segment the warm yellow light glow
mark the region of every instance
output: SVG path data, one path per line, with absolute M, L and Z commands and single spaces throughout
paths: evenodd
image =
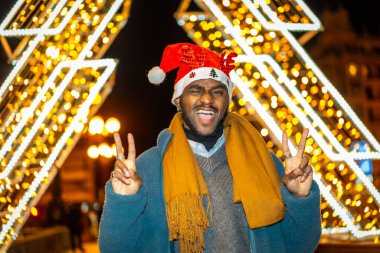
M 266 136 L 267 136 L 269 132 L 268 133 L 268 129 L 264 128 L 262 128 L 260 132 L 261 132 L 261 135 L 265 137 Z
M 350 63 L 348 69 L 348 71 L 351 76 L 356 76 L 357 74 L 357 70 L 358 72 L 356 64 L 352 63 Z
M 108 144 L 104 143 L 101 143 L 98 148 L 99 152 L 99 154 L 107 158 L 111 158 L 113 155 L 112 149 L 111 148 Z
M 104 122 L 103 118 L 99 116 L 96 116 L 92 118 L 89 124 L 89 133 L 93 135 L 97 134 L 101 134 L 103 131 L 104 126 Z
M 81 133 L 82 132 L 84 128 L 84 124 L 82 122 L 78 122 L 75 127 L 74 131 L 77 133 Z
M 59 48 L 53 47 L 55 46 L 51 46 L 47 48 L 46 51 L 46 55 L 51 58 L 56 59 L 58 58 L 60 52 Z
M 112 133 L 117 132 L 120 130 L 120 123 L 118 119 L 113 117 L 109 118 L 108 118 L 105 124 L 105 128 L 108 133 Z
M 92 145 L 88 148 L 87 153 L 90 158 L 94 159 L 98 158 L 99 154 L 99 151 L 96 145 Z
M 31 207 L 31 208 L 30 212 L 32 216 L 38 216 L 39 212 L 38 214 L 38 211 L 36 207 Z

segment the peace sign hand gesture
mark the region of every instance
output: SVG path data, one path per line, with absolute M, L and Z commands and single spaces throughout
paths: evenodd
M 126 160 L 123 152 L 123 148 L 121 140 L 119 133 L 114 133 L 114 139 L 115 141 L 117 154 L 116 159 L 114 171 L 111 174 L 111 180 L 113 189 L 115 193 L 122 195 L 132 195 L 137 193 L 142 185 L 142 181 L 136 171 L 136 166 L 135 159 L 136 155 L 134 139 L 132 134 L 128 133 L 128 156 Z
M 305 197 L 309 195 L 312 183 L 313 178 L 312 167 L 308 164 L 309 160 L 308 156 L 304 154 L 304 150 L 309 130 L 304 128 L 300 142 L 298 147 L 296 156 L 291 156 L 288 144 L 288 138 L 286 132 L 283 132 L 282 139 L 282 143 L 285 160 L 285 174 L 282 181 L 290 193 L 298 197 Z

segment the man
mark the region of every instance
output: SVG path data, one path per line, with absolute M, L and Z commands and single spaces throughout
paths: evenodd
M 172 100 L 179 112 L 175 115 L 169 127 L 159 135 L 157 146 L 146 151 L 135 160 L 135 145 L 132 135 L 128 133 L 128 158 L 124 157 L 120 136 L 115 133 L 115 141 L 117 149 L 117 159 L 110 180 L 106 186 L 106 200 L 100 226 L 99 245 L 102 253 L 115 252 L 243 252 L 263 253 L 272 252 L 280 253 L 296 252 L 303 253 L 314 252 L 319 240 L 321 231 L 319 190 L 312 178 L 312 169 L 304 152 L 308 131 L 304 130 L 296 155 L 291 157 L 287 136 L 283 133 L 283 149 L 285 160 L 285 168 L 280 160 L 267 150 L 264 140 L 248 121 L 236 114 L 227 112 L 232 92 L 232 84 L 228 76 L 233 67 L 233 54 L 220 56 L 204 48 L 189 43 L 180 43 L 167 46 L 160 65 L 147 75 L 152 83 L 161 83 L 167 72 L 179 67 Z

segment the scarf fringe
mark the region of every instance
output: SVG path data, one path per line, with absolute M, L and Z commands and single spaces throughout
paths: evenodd
M 204 233 L 210 225 L 206 215 L 211 212 L 211 203 L 208 195 L 206 195 L 208 203 L 206 213 L 204 210 L 202 200 L 202 196 L 192 193 L 187 193 L 172 197 L 166 205 L 166 210 L 170 234 L 169 233 L 170 240 L 179 240 L 181 252 L 190 253 L 201 253 L 205 247 L 204 238 Z

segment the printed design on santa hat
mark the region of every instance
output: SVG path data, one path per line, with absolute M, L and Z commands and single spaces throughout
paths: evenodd
M 182 64 L 186 64 L 190 69 L 194 69 L 199 68 L 204 66 L 204 64 L 206 57 L 206 53 L 205 49 L 201 48 L 203 49 L 198 53 L 196 54 L 194 50 L 190 47 L 186 45 L 184 45 L 180 50 L 180 54 L 181 56 L 180 61 Z
M 217 78 L 218 76 L 214 68 L 212 68 L 209 75 L 211 76 L 209 77 Z
M 232 70 L 236 68 L 235 67 L 233 64 L 235 62 L 232 58 L 239 56 L 236 54 L 238 53 L 233 52 L 227 55 L 227 58 L 226 56 L 226 52 L 223 52 L 220 57 L 220 63 L 221 69 L 224 73 L 228 73 Z
M 196 75 L 196 73 L 195 72 L 191 72 L 189 75 L 190 78 L 194 78 Z

